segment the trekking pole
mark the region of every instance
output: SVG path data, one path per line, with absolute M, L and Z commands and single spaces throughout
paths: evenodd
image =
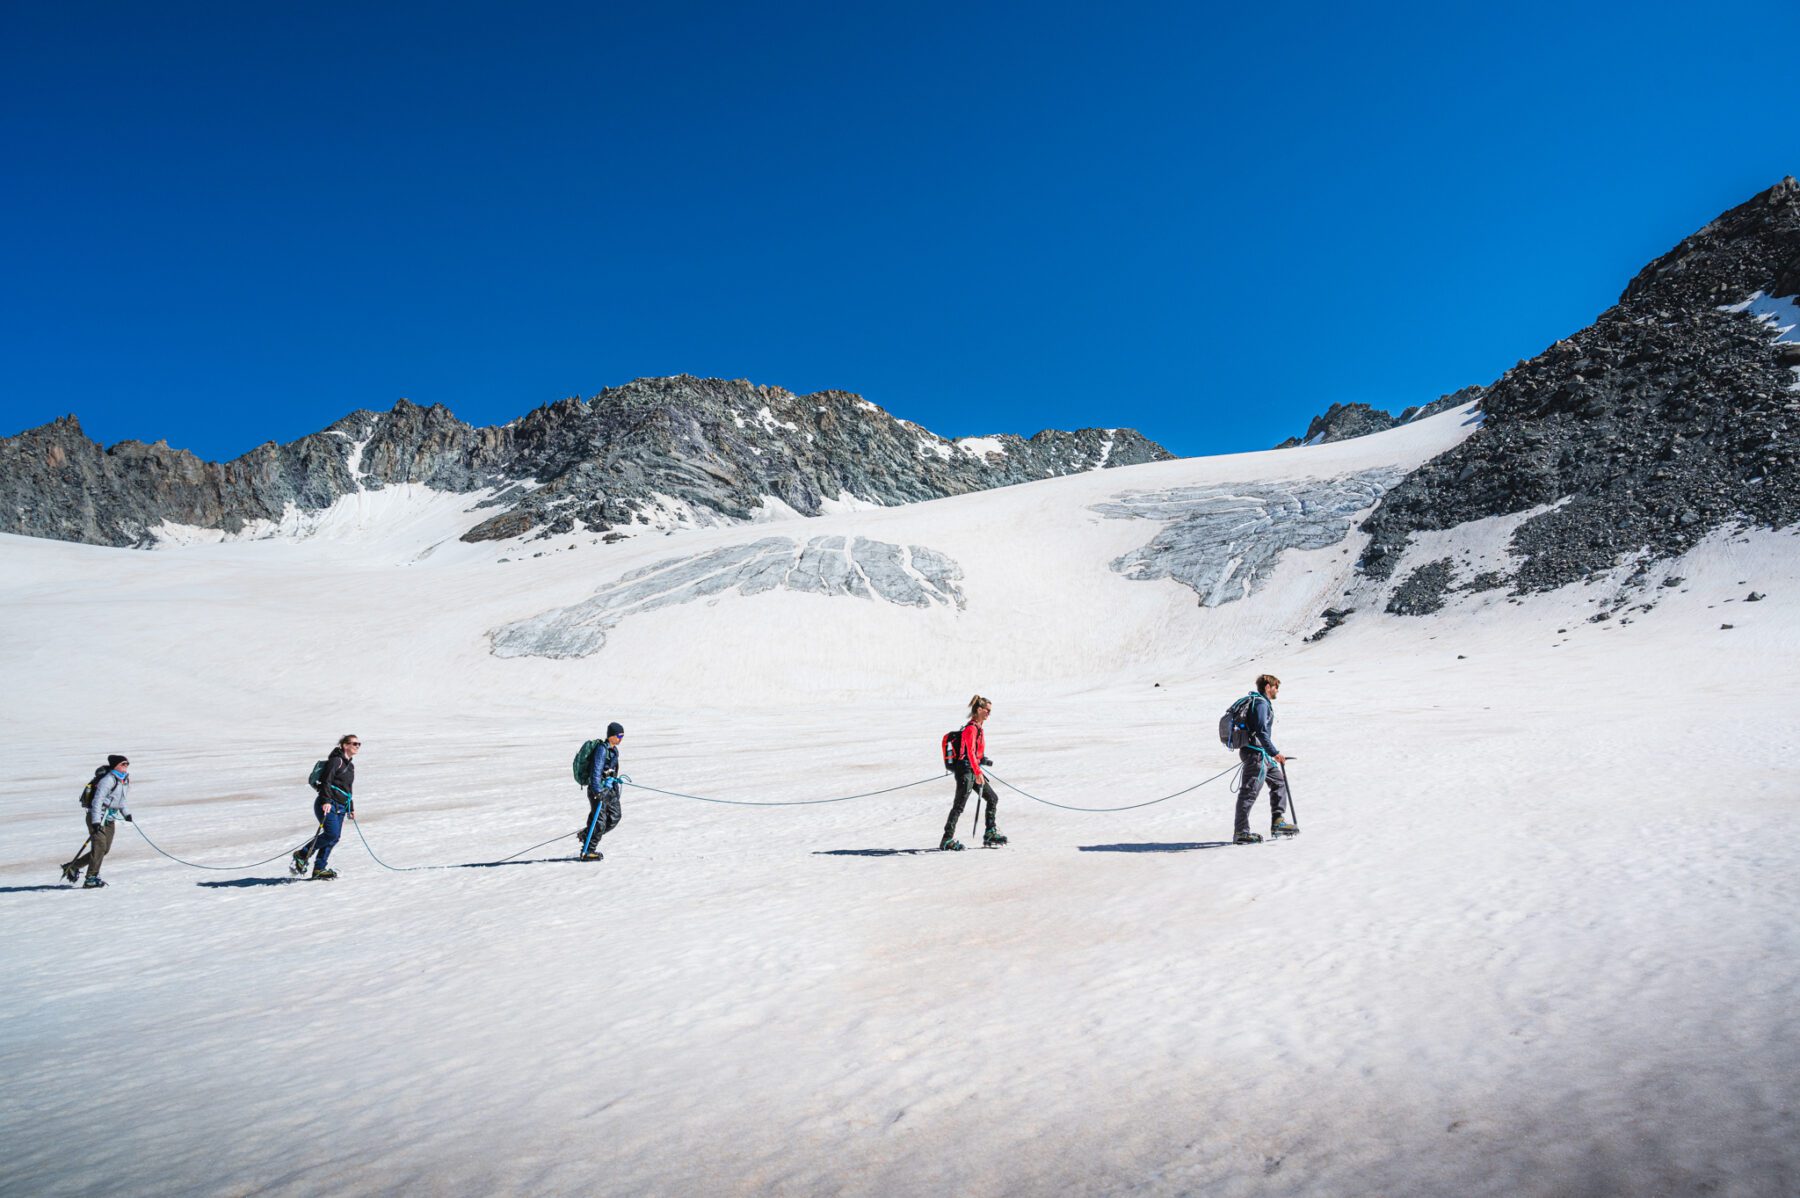
M 590 817 L 590 822 L 584 842 L 582 854 L 585 858 L 591 848 L 594 832 L 605 803 L 604 788 L 596 794 L 596 801 Z
M 1287 782 L 1288 802 L 1291 818 L 1297 833 L 1299 828 L 1297 813 L 1297 806 L 1294 800 L 1294 794 L 1291 783 L 1291 773 L 1284 762 L 1284 777 Z

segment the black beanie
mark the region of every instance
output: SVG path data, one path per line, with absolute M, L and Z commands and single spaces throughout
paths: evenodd
M 129 759 L 123 755 L 113 754 L 108 756 L 107 760 L 108 768 L 116 768 L 119 764 Z
M 615 736 L 622 736 L 625 731 L 621 723 L 613 722 L 608 725 L 606 734 L 608 738 Z

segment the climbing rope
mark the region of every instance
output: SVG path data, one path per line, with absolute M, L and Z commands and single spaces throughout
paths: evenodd
M 360 840 L 370 857 L 382 868 L 395 872 L 409 872 L 485 866 L 504 864 L 524 855 L 570 836 L 570 832 L 561 832 L 550 838 L 495 861 L 399 867 L 388 864 L 376 854 L 362 829 L 360 821 L 351 821 L 355 827 Z
M 924 779 L 883 789 L 837 797 L 807 800 L 773 801 L 758 801 L 736 800 L 702 796 L 665 790 L 621 779 L 621 784 L 661 795 L 717 804 L 754 807 L 780 807 L 828 804 L 888 794 L 940 780 L 944 775 L 936 774 Z
M 1069 811 L 1096 813 L 1116 812 L 1136 809 L 1162 803 L 1189 793 L 1234 772 L 1239 767 L 1235 765 L 1209 778 L 1168 795 L 1143 802 L 1109 807 L 1087 807 L 1066 805 L 1036 796 L 1014 785 L 990 770 L 986 773 L 1006 787 L 1027 798 L 1045 805 Z
M 728 799 L 667 790 L 635 782 L 622 775 L 618 784 L 660 795 L 716 804 L 749 807 L 793 807 L 837 803 L 891 794 L 942 780 L 946 775 L 934 775 L 903 784 L 849 795 L 806 800 L 764 801 Z M 1181 797 L 1232 773 L 1240 767 L 1234 766 L 1202 781 L 1162 797 L 1142 802 L 1108 807 L 1089 807 L 1064 804 L 1039 797 L 1013 784 L 990 770 L 988 775 L 1005 787 L 1034 802 L 1064 810 L 1089 813 L 1108 813 L 1139 809 Z M 367 854 L 382 868 L 394 872 L 412 872 L 504 864 L 563 839 L 571 833 L 563 832 L 495 861 L 436 865 L 394 866 L 381 859 L 366 836 L 359 821 L 350 819 Z M 301 844 L 263 860 L 243 865 L 219 866 L 190 861 L 165 851 L 151 839 L 141 826 L 133 822 L 133 826 L 154 851 L 173 861 L 194 868 L 227 872 L 253 869 L 290 856 L 313 841 L 311 837 Z
M 222 866 L 199 863 L 186 860 L 164 850 L 151 839 L 139 824 L 134 821 L 129 821 L 131 825 L 156 852 L 171 860 L 189 867 L 215 871 L 234 872 L 259 867 L 293 854 L 306 844 L 311 843 L 311 838 L 299 845 L 264 860 L 244 865 Z

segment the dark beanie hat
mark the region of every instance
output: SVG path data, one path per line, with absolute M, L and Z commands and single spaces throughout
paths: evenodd
M 613 722 L 608 725 L 606 734 L 609 738 L 616 735 L 621 737 L 625 731 L 621 723 Z
M 123 755 L 113 754 L 108 756 L 107 763 L 109 768 L 116 768 L 119 764 L 129 759 Z

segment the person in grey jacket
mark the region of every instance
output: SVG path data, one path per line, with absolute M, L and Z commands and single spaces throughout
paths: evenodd
M 83 888 L 100 888 L 107 884 L 99 877 L 103 862 L 112 845 L 115 819 L 134 821 L 127 805 L 129 786 L 129 759 L 117 754 L 108 756 L 107 766 L 93 782 L 83 805 L 89 836 L 82 853 L 62 867 L 63 880 L 73 884 L 83 868 L 87 871 Z
M 1255 693 L 1245 714 L 1249 742 L 1239 751 L 1242 770 L 1242 780 L 1237 797 L 1234 844 L 1260 843 L 1263 837 L 1249 831 L 1250 812 L 1265 781 L 1269 788 L 1272 836 L 1290 836 L 1298 833 L 1298 827 L 1285 818 L 1289 793 L 1285 770 L 1286 756 L 1279 751 L 1272 740 L 1273 706 L 1281 684 L 1276 676 L 1264 674 L 1256 678 Z

